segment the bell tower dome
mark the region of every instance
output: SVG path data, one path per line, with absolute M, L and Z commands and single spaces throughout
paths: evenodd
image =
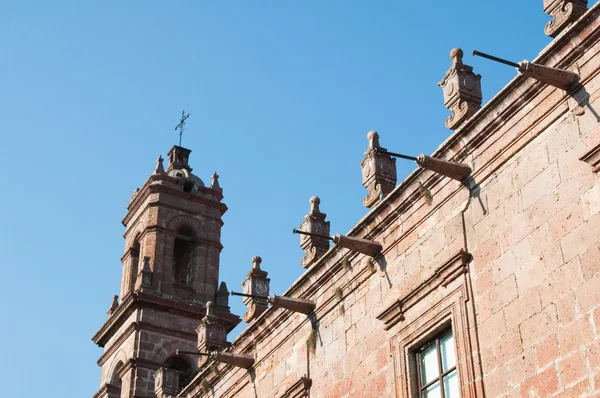
M 218 297 L 219 285 L 219 259 L 222 248 L 220 240 L 223 214 L 227 211 L 216 172 L 209 188 L 193 173 L 189 163 L 190 149 L 175 145 L 168 153 L 169 164 L 165 171 L 162 157 L 158 158 L 155 170 L 141 188 L 135 190 L 127 208 L 127 213 L 122 222 L 125 227 L 125 249 L 122 258 L 121 301 L 114 300 L 107 320 L 93 337 L 93 341 L 105 350 L 98 362 L 102 368 L 101 387 L 95 398 L 153 397 L 154 391 L 153 375 L 159 368 L 177 367 L 181 387 L 196 369 L 196 358 L 176 354 L 176 350 L 195 351 L 197 343 L 196 329 L 206 312 L 206 303 L 210 301 L 220 303 L 213 311 L 229 332 L 240 322 L 240 318 L 230 313 L 226 298 Z

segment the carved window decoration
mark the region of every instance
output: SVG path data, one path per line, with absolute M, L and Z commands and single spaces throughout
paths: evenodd
M 174 241 L 173 264 L 173 276 L 175 282 L 185 285 L 191 285 L 193 282 L 194 260 L 195 236 L 192 230 L 187 227 L 182 227 L 178 232 Z
M 482 370 L 478 359 L 479 351 L 475 327 L 475 313 L 472 300 L 472 293 L 468 267 L 469 255 L 461 250 L 405 296 L 396 300 L 376 317 L 385 323 L 384 328 L 394 333 L 390 343 L 394 362 L 394 375 L 396 396 L 405 398 L 428 397 L 452 398 L 456 397 L 477 398 L 484 397 L 482 385 Z M 447 385 L 443 396 L 441 386 L 445 380 Z M 430 368 L 421 369 L 424 360 Z M 450 357 L 452 345 L 454 357 Z M 440 354 L 445 348 L 447 355 Z
M 444 398 L 459 398 L 459 390 L 454 337 L 451 330 L 435 338 L 419 349 L 415 356 L 416 366 L 418 374 L 419 396 L 421 398 L 437 397 Z

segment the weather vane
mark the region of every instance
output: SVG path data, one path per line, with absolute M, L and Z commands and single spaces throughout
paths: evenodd
M 182 136 L 183 133 L 185 129 L 185 122 L 189 117 L 190 115 L 189 112 L 186 116 L 185 111 L 182 111 L 181 119 L 179 123 L 175 128 L 174 130 L 177 131 L 179 128 L 179 146 L 181 146 Z

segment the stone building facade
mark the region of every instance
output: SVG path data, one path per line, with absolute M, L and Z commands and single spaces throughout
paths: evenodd
M 132 199 L 124 223 L 127 229 L 120 303 L 116 297 L 106 322 L 92 339 L 105 350 L 98 363 L 102 368 L 101 387 L 95 397 L 370 397 L 575 397 L 600 395 L 600 178 L 600 3 L 588 8 L 587 1 L 544 0 L 544 9 L 553 19 L 544 30 L 555 39 L 532 61 L 519 63 L 519 75 L 482 108 L 479 76 L 463 62 L 461 49 L 451 51 L 452 65 L 440 83 L 451 115 L 445 125 L 454 132 L 432 155 L 416 157 L 418 168 L 397 186 L 394 154 L 381 147 L 386 135 L 370 131 L 362 169 L 367 194 L 363 203 L 371 210 L 347 235 L 335 235 L 329 245 L 330 227 L 318 198 L 311 198 L 309 212 L 299 228 L 305 273 L 281 296 L 269 296 L 268 268 L 256 257 L 244 284 L 247 328 L 230 344 L 226 335 L 241 319 L 228 311 L 226 286 L 218 286 L 221 217 L 226 209 L 216 175 L 209 189 L 192 173 L 188 164 L 189 150 L 177 146 L 171 149 L 167 171 L 160 158 L 155 172 Z

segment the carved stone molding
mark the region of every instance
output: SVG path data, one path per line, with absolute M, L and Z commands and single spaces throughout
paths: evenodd
M 586 0 L 544 0 L 544 12 L 550 15 L 554 19 L 547 23 L 544 30 L 546 35 L 551 37 L 555 37 L 570 24 L 578 19 L 586 12 L 588 1 Z
M 416 352 L 442 332 L 451 329 L 455 340 L 460 393 L 460 397 L 475 398 L 483 397 L 482 370 L 478 359 L 479 351 L 475 325 L 475 313 L 472 301 L 472 293 L 467 264 L 470 256 L 462 250 L 437 269 L 431 277 L 418 286 L 410 293 L 387 308 L 378 318 L 386 323 L 386 331 L 394 326 L 397 332 L 390 341 L 391 350 L 394 361 L 394 380 L 396 396 L 408 398 L 418 395 L 419 390 L 417 376 Z
M 452 111 L 452 115 L 446 119 L 446 127 L 452 130 L 456 129 L 480 109 L 482 101 L 481 82 L 481 76 L 473 73 L 473 67 L 463 64 L 463 51 L 459 48 L 455 48 L 450 53 L 450 57 L 452 61 L 452 65 L 438 85 L 443 89 L 445 106 Z
M 310 389 L 312 385 L 312 379 L 307 377 L 301 377 L 297 382 L 292 385 L 286 390 L 284 394 L 278 398 L 304 398 L 309 397 Z
M 405 320 L 404 313 L 440 286 L 445 287 L 453 280 L 459 276 L 468 272 L 467 262 L 471 256 L 462 250 L 434 272 L 432 276 L 416 287 L 407 295 L 399 299 L 375 317 L 379 320 L 383 321 L 385 325 L 384 329 L 389 330 L 398 323 Z
M 594 173 L 598 173 L 600 170 L 600 143 L 595 146 L 589 150 L 578 159 L 591 165 L 593 169 L 592 169 Z

